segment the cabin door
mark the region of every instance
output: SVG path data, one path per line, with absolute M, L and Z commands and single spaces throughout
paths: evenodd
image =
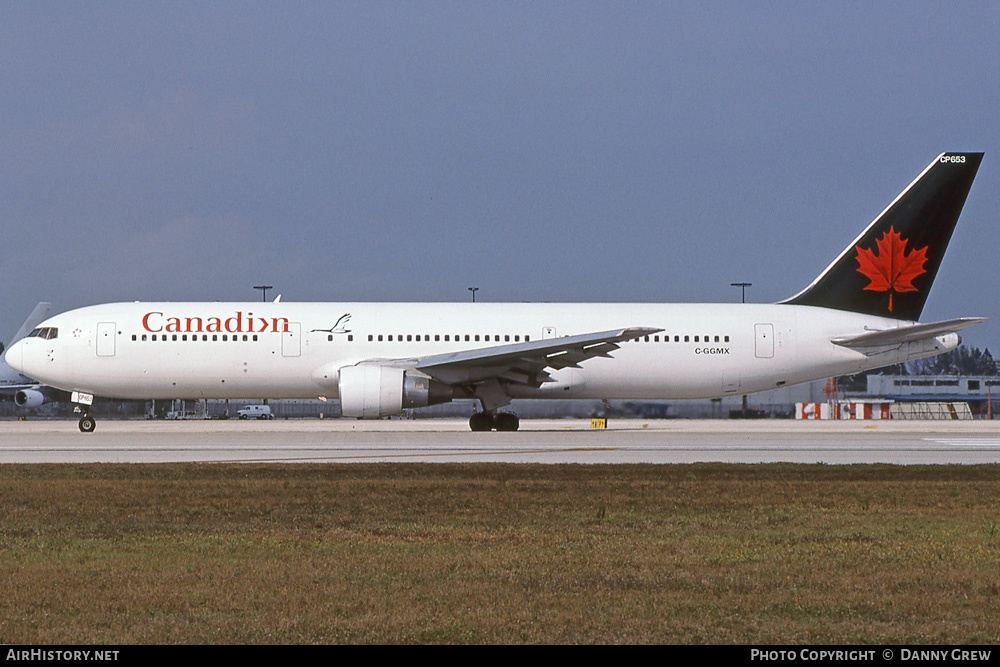
M 755 324 L 755 356 L 758 358 L 773 358 L 774 354 L 774 325 L 769 323 L 767 324 Z
M 97 356 L 102 356 L 107 357 L 115 355 L 115 342 L 116 322 L 100 322 L 97 326 L 97 331 L 96 352 Z

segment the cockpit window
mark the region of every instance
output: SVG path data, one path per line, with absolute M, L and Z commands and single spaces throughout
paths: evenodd
M 54 327 L 35 328 L 27 337 L 37 337 L 49 340 L 57 338 L 58 334 L 58 328 Z

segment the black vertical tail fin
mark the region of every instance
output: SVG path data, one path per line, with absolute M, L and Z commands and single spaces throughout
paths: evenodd
M 782 303 L 817 306 L 913 321 L 918 320 L 954 229 L 983 157 L 983 153 L 942 153 L 844 250 L 830 266 L 803 291 Z

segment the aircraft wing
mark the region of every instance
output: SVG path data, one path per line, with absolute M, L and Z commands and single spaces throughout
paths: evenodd
M 0 383 L 0 395 L 7 395 L 12 396 L 19 391 L 30 389 L 40 390 L 42 386 L 38 383 L 22 384 L 12 384 Z
M 417 360 L 416 369 L 439 381 L 453 385 L 475 383 L 493 379 L 536 387 L 550 380 L 549 371 L 570 367 L 579 367 L 580 362 L 596 357 L 610 357 L 610 352 L 619 349 L 619 342 L 663 331 L 662 329 L 637 327 L 569 336 L 428 356 Z
M 954 333 L 984 321 L 988 318 L 960 318 L 930 323 L 909 325 L 857 335 L 836 337 L 831 340 L 834 344 L 851 348 L 865 348 L 900 344 L 939 336 Z

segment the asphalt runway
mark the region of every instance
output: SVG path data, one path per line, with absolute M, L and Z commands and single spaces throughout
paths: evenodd
M 0 421 L 0 463 L 97 463 L 222 462 L 276 463 L 443 462 L 563 463 L 674 463 L 717 462 L 740 463 L 783 462 L 841 464 L 865 463 L 916 464 L 969 464 L 1000 463 L 1000 428 L 988 421 L 739 421 L 713 420 L 611 421 L 607 430 L 591 429 L 589 420 L 522 420 L 520 431 L 513 433 L 472 433 L 466 420 L 305 420 L 245 421 L 98 421 L 96 433 L 80 434 L 75 421 Z

